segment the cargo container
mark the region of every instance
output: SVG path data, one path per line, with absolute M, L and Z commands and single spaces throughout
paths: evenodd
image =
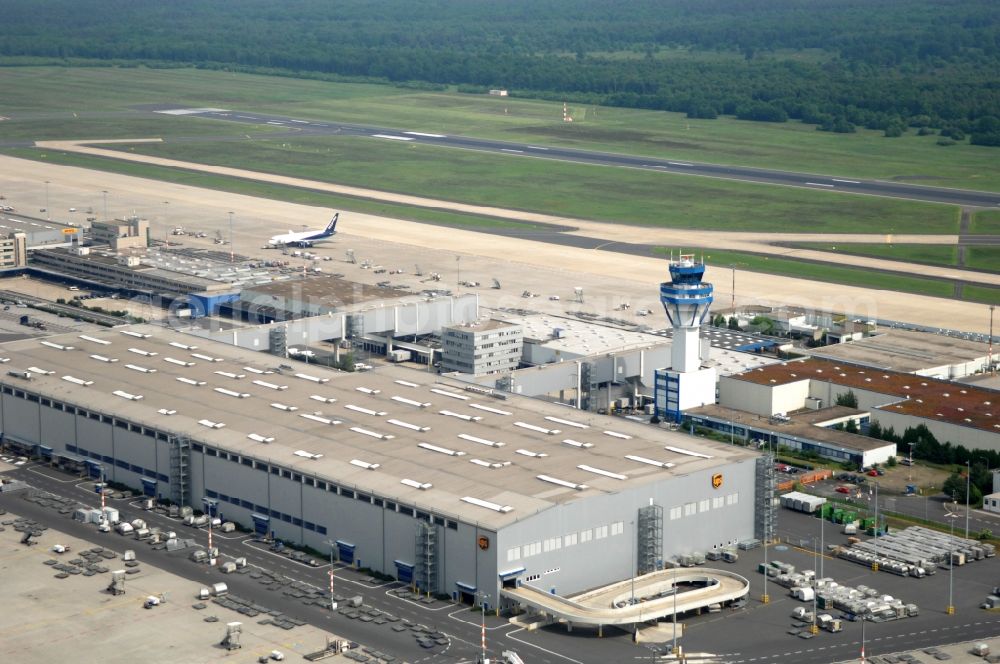
M 228 594 L 228 588 L 227 584 L 219 582 L 212 585 L 212 594 L 217 597 L 219 597 Z

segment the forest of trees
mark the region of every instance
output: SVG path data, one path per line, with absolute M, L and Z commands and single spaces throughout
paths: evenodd
M 20 56 L 228 68 L 306 75 L 329 75 L 407 84 L 456 85 L 467 91 L 503 86 L 518 95 L 589 103 L 684 112 L 693 117 L 712 118 L 720 114 L 776 123 L 799 118 L 825 131 L 850 132 L 863 125 L 896 137 L 911 128 L 942 134 L 941 143 L 968 138 L 981 145 L 1000 145 L 1000 16 L 994 0 L 699 0 L 634 0 L 624 3 L 596 0 L 300 0 L 6 0 L 0 37 L 0 57 Z

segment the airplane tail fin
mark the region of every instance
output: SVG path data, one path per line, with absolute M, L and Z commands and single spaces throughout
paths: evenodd
M 339 211 L 333 217 L 325 230 L 326 235 L 331 235 L 335 233 L 336 226 L 339 218 Z

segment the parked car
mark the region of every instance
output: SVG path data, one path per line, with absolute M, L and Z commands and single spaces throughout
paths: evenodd
M 835 491 L 841 493 L 846 494 L 850 494 L 851 490 L 850 487 L 844 486 L 838 486 Z

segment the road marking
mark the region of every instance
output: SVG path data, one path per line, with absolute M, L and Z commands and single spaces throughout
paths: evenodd
M 502 148 L 501 151 L 509 153 L 521 153 L 525 152 L 523 150 Z
M 455 617 L 455 614 L 460 613 L 469 613 L 469 607 L 463 607 L 446 615 L 449 616 L 448 617 L 459 622 L 477 627 L 481 627 L 482 623 L 481 621 L 474 622 Z M 510 626 L 509 624 L 505 623 L 500 625 L 486 628 L 488 631 L 502 629 Z
M 238 115 L 234 117 L 245 119 L 257 120 L 257 118 L 252 116 Z
M 411 141 L 415 140 L 414 138 L 401 136 L 382 134 L 372 134 L 371 137 L 387 139 L 392 140 L 407 141 Z
M 438 134 L 417 132 L 407 131 L 402 133 L 413 136 L 431 138 L 446 138 L 446 136 Z
M 284 126 L 284 122 L 274 121 L 268 121 L 267 124 L 272 125 L 277 125 Z
M 546 147 L 534 146 L 530 145 L 525 147 L 529 148 L 527 149 L 546 151 L 550 149 Z
M 425 605 L 408 598 L 401 597 L 398 595 L 394 594 L 388 589 L 384 594 L 388 597 L 411 604 L 423 610 L 430 612 L 435 612 L 450 608 L 451 604 L 447 603 L 440 607 L 433 609 Z M 349 581 L 351 579 L 344 579 Z
M 523 644 L 537 649 L 549 654 L 574 663 L 575 664 L 582 664 L 584 663 L 561 654 L 512 636 L 513 634 L 519 631 L 524 631 L 524 628 L 518 628 L 518 629 L 504 635 L 505 637 Z
M 68 480 L 59 480 L 52 476 L 38 470 L 34 466 L 30 466 L 25 469 L 48 479 L 55 482 L 63 483 L 67 483 L 80 482 L 80 478 L 72 478 Z
M 849 180 L 843 179 L 833 178 L 831 179 L 835 182 L 850 184 L 861 184 L 861 182 L 859 181 Z
M 289 120 L 294 123 L 305 124 L 310 124 L 308 121 L 292 119 L 293 120 Z
M 805 184 L 809 186 L 815 186 L 832 188 L 836 185 L 830 184 L 819 183 L 813 182 L 806 182 Z
M 691 167 L 694 165 L 690 163 L 680 162 L 668 161 L 668 164 L 675 166 L 687 167 Z

